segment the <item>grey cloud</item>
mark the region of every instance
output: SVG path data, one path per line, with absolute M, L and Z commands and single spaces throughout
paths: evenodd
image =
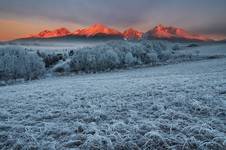
M 182 25 L 182 27 L 188 27 L 194 31 L 198 31 L 206 33 L 210 32 L 221 33 L 226 33 L 224 28 L 226 20 L 226 14 L 224 13 L 226 8 L 226 1 L 224 0 L 176 0 L 105 0 L 0 0 L 0 17 L 6 17 L 6 15 L 16 17 L 20 17 L 38 19 L 41 17 L 51 20 L 55 20 L 79 24 L 83 25 L 87 25 L 98 22 L 113 26 L 118 26 L 122 27 L 147 24 L 154 25 L 160 23 L 165 23 L 169 25 Z

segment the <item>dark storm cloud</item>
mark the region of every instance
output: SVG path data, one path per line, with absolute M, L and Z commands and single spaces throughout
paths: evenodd
M 226 15 L 225 16 L 226 4 L 225 0 L 161 0 L 0 0 L 0 18 L 7 17 L 37 19 L 43 18 L 51 20 L 55 20 L 79 24 L 82 25 L 87 25 L 98 22 L 113 26 L 118 26 L 123 27 L 136 25 L 137 26 L 146 24 L 146 26 L 152 26 L 160 23 L 179 26 L 187 28 L 193 31 L 198 31 L 208 33 L 208 32 L 225 33 Z

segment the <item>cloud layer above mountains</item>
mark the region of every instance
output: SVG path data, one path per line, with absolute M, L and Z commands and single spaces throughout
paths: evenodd
M 33 22 L 31 21 L 44 20 L 55 23 L 63 22 L 66 24 L 75 24 L 79 26 L 86 26 L 97 22 L 123 29 L 129 26 L 137 28 L 143 31 L 145 31 L 158 24 L 172 25 L 186 28 L 191 31 L 193 31 L 210 34 L 226 34 L 225 28 L 217 28 L 226 26 L 226 16 L 225 12 L 226 6 L 226 0 L 220 0 L 169 0 L 168 1 L 162 0 L 113 0 L 115 1 L 105 0 L 48 0 L 0 0 L 0 20 L 4 20 L 9 19 L 19 21 L 23 20 Z

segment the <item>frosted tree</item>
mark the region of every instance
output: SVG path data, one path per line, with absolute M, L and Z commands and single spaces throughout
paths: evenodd
M 44 64 L 41 58 L 35 53 L 28 52 L 22 48 L 18 47 L 14 47 L 10 46 L 11 47 L 4 47 L 0 48 L 0 78 L 3 79 L 12 79 L 23 78 L 27 80 L 37 78 L 44 73 L 45 69 Z
M 125 56 L 125 63 L 129 65 L 132 65 L 136 63 L 136 58 L 134 58 L 131 52 L 128 52 Z

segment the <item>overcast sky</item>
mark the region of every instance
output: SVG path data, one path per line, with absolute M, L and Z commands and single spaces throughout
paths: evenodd
M 159 24 L 169 25 L 184 28 L 190 31 L 200 33 L 213 35 L 226 36 L 226 0 L 0 0 L 0 40 L 8 39 L 27 34 L 31 32 L 34 33 L 46 28 L 50 28 L 51 29 L 63 26 L 67 27 L 71 30 L 76 30 L 76 28 L 87 26 L 96 23 L 102 23 L 122 30 L 128 27 L 132 27 L 137 28 L 142 31 L 148 30 Z

